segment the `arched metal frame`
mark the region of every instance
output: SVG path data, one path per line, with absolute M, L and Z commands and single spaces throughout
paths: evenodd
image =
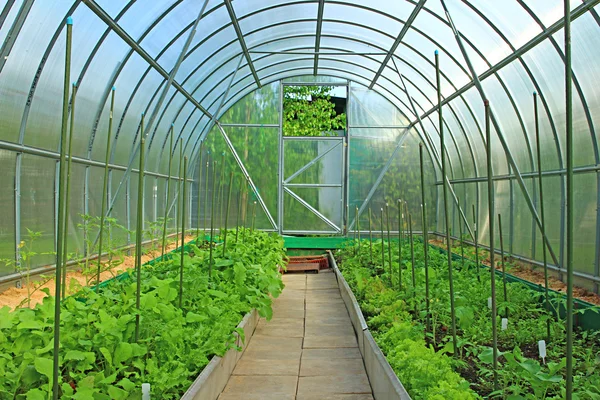
M 467 54 L 457 55 L 437 42 L 434 37 L 415 26 L 419 13 L 426 13 L 448 28 L 452 28 L 452 23 L 441 16 L 424 1 L 404 0 L 414 6 L 411 16 L 405 21 L 382 10 L 346 1 L 302 0 L 266 6 L 241 16 L 236 16 L 236 3 L 229 0 L 214 6 L 203 14 L 202 18 L 226 9 L 231 20 L 221 26 L 209 27 L 210 33 L 203 29 L 200 41 L 181 57 L 181 63 L 187 59 L 202 60 L 179 84 L 172 71 L 162 70 L 160 58 L 183 38 L 193 25 L 193 21 L 174 34 L 171 40 L 152 58 L 144 49 L 141 42 L 175 9 L 186 1 L 178 0 L 170 3 L 137 39 L 122 37 L 131 48 L 106 86 L 93 121 L 86 158 L 88 166 L 97 164 L 91 157 L 96 134 L 106 106 L 108 94 L 133 54 L 137 53 L 149 64 L 130 95 L 117 126 L 110 157 L 113 163 L 119 136 L 130 107 L 150 71 L 158 71 L 163 77 L 145 106 L 145 113 L 157 115 L 154 126 L 150 126 L 149 149 L 156 135 L 162 138 L 153 173 L 158 178 L 170 125 L 177 126 L 177 137 L 185 140 L 185 152 L 192 159 L 198 157 L 198 145 L 208 132 L 207 128 L 237 101 L 260 85 L 307 72 L 339 76 L 372 88 L 396 105 L 410 121 L 408 128 L 414 128 L 426 144 L 432 160 L 440 159 L 433 136 L 438 133 L 434 122 L 437 105 L 418 84 L 399 70 L 396 60 L 408 67 L 411 76 L 415 74 L 434 90 L 430 69 L 430 79 L 409 60 L 397 55 L 406 49 L 432 66 L 429 57 L 401 40 L 407 32 L 418 33 L 432 44 L 468 77 L 468 83 L 458 88 L 449 75 L 444 74 L 445 80 L 455 91 L 444 97 L 442 104 L 449 110 L 459 130 L 454 132 L 446 119 L 445 128 L 449 133 L 460 171 L 451 165 L 451 183 L 459 184 L 482 181 L 476 156 L 477 146 L 471 127 L 475 126 L 483 145 L 481 121 L 473 110 L 475 106 L 463 95 L 491 76 L 495 77 L 512 107 L 523 137 L 528 165 L 523 175 L 509 164 L 510 148 L 506 148 L 505 159 L 512 194 L 512 182 L 515 178 L 522 182 L 534 169 L 534 156 L 523 110 L 519 107 L 509 84 L 498 74 L 504 67 L 518 61 L 541 100 L 555 146 L 558 168 L 557 176 L 562 176 L 561 197 L 563 205 L 565 195 L 562 151 L 556 122 L 548 101 L 552 94 L 545 94 L 523 55 L 547 39 L 564 62 L 564 53 L 553 35 L 562 29 L 562 19 L 547 27 L 523 0 L 515 0 L 542 31 L 517 49 L 498 26 L 478 8 L 475 1 L 463 0 L 459 3 L 476 14 L 513 53 L 496 63 L 489 62 L 480 49 L 461 33 L 456 38 L 489 67 L 474 80 L 474 69 L 466 70 L 461 64 Z M 18 141 L 15 146 L 5 142 L 2 147 L 22 149 L 16 155 L 16 190 L 19 195 L 20 185 L 21 155 L 25 152 L 37 152 L 24 145 L 27 124 L 38 81 L 64 27 L 64 21 L 58 21 L 57 29 L 50 40 L 32 83 L 21 120 Z M 329 4 L 347 7 L 355 12 L 373 13 L 403 26 L 401 33 L 395 37 L 369 26 L 347 21 L 324 18 L 324 10 Z M 109 25 L 83 65 L 76 83 L 81 84 L 89 67 L 111 32 L 118 32 L 118 21 L 129 12 L 135 1 L 127 2 L 113 19 L 93 0 L 76 0 L 65 15 L 70 15 L 85 5 Z M 304 18 L 264 25 L 250 32 L 243 32 L 239 23 L 278 8 L 309 3 L 315 4 L 315 18 Z M 270 37 L 248 48 L 243 38 L 277 27 L 302 22 L 316 23 L 315 35 L 288 35 L 281 37 Z M 351 37 L 326 33 L 323 22 L 349 25 L 395 41 L 389 49 Z M 582 105 L 596 166 L 600 165 L 600 155 L 592 114 L 579 77 L 573 74 L 573 83 Z M 209 56 L 198 54 L 202 46 L 220 33 L 233 28 L 237 36 Z M 259 47 L 301 37 L 314 37 L 314 52 L 310 54 L 311 47 L 283 47 L 262 55 Z M 351 69 L 324 67 L 318 62 L 337 62 L 333 55 L 338 52 L 381 65 L 376 71 L 356 62 L 344 61 Z M 321 44 L 321 38 L 341 39 L 353 45 L 367 45 L 378 50 L 372 54 L 357 54 L 350 48 L 329 48 Z M 600 18 L 594 9 L 600 0 L 590 0 L 572 10 L 572 18 L 576 19 L 589 12 L 599 26 Z M 13 22 L 11 31 L 19 34 L 34 2 L 25 2 Z M 597 197 L 596 275 L 600 272 L 600 196 Z M 155 103 L 158 93 L 174 89 L 164 86 L 171 78 L 175 91 L 159 109 Z M 2 48 L 1 74 L 5 59 L 18 37 L 11 36 Z M 408 93 L 406 84 L 400 85 L 401 76 L 412 89 L 429 103 L 429 109 Z M 531 212 L 536 217 L 536 185 L 533 183 L 533 197 L 524 189 L 523 193 L 533 205 Z M 255 69 L 254 64 L 284 54 L 286 58 Z M 132 154 L 121 184 L 126 179 L 134 157 L 138 133 L 132 143 Z M 474 176 L 466 176 L 463 157 L 468 157 L 473 166 Z M 212 70 L 204 68 L 209 61 L 224 58 L 228 60 Z M 242 55 L 246 61 L 233 71 L 225 69 Z M 581 172 L 596 171 L 598 188 L 600 192 L 600 174 L 597 169 L 582 165 Z M 453 102 L 458 99 L 469 112 L 465 116 Z M 535 257 L 535 224 L 532 228 L 532 252 Z M 468 154 L 462 154 L 458 138 L 467 145 Z M 427 118 L 434 130 L 429 133 L 422 123 Z M 309 57 L 296 57 L 293 52 L 305 50 Z M 286 63 L 296 64 L 306 62 L 306 67 L 293 66 L 286 69 Z M 4 19 L 14 2 L 8 4 L 2 12 Z M 21 211 L 18 199 L 14 204 L 17 218 Z M 18 242 L 21 230 L 16 223 L 15 234 Z M 221 77 L 217 84 L 210 83 L 213 76 Z M 193 89 L 184 86 L 194 81 L 198 82 Z M 445 147 L 450 162 L 454 155 Z M 562 237 L 561 233 L 560 257 L 562 265 Z M 78 158 L 79 162 L 85 163 L 84 158 Z M 172 107 L 178 107 L 173 115 Z M 196 163 L 190 162 L 192 170 Z

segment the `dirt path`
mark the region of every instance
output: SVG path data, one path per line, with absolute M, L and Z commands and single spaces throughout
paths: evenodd
M 544 276 L 543 269 L 533 269 L 525 264 L 514 260 L 506 259 L 512 263 L 510 269 L 506 272 L 518 277 L 539 285 L 544 285 Z M 592 304 L 600 305 L 600 296 L 586 289 L 574 285 L 573 292 L 574 297 Z M 566 294 L 567 287 L 565 283 L 554 277 L 549 275 L 549 288 L 556 291 Z M 480 262 L 490 267 L 489 252 L 480 248 Z M 429 240 L 430 244 L 446 249 L 445 242 L 438 240 Z M 501 265 L 499 264 L 500 256 L 497 256 L 498 262 L 496 265 L 496 270 L 501 270 Z M 460 254 L 454 250 L 453 254 Z M 556 272 L 551 273 L 556 275 Z
M 8 306 L 13 309 L 19 306 L 27 297 L 27 288 L 25 284 L 25 279 L 22 280 L 23 285 L 20 289 L 13 287 L 6 290 L 0 294 L 0 308 L 4 306 Z M 32 294 L 29 307 L 33 308 L 36 304 L 40 303 L 48 295 L 40 289 L 48 289 L 51 295 L 54 295 L 55 285 L 55 281 L 53 278 L 48 280 L 44 279 L 30 282 L 29 287 L 32 292 L 40 283 L 45 282 Z M 78 270 L 73 270 L 67 272 L 67 284 L 66 295 L 76 292 L 80 286 L 85 286 L 88 278 Z M 135 266 L 135 257 L 133 256 L 125 256 L 123 263 L 115 267 L 109 271 L 102 272 L 100 276 L 102 282 L 107 280 Z M 160 256 L 160 250 L 142 255 L 142 263 L 145 263 L 155 258 Z M 167 251 L 175 250 L 176 246 L 174 242 L 166 246 Z M 194 235 L 188 235 L 184 241 L 188 242 L 195 239 Z M 96 261 L 92 260 L 90 265 L 95 265 Z M 24 303 L 23 307 L 29 306 Z

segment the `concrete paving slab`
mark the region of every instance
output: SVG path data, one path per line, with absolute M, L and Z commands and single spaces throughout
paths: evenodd
M 276 309 L 273 309 L 273 316 L 272 320 L 281 319 L 279 318 L 296 319 L 302 319 L 302 321 L 305 317 L 305 310 L 303 309 L 287 309 L 280 307 Z
M 302 338 L 304 335 L 304 319 L 282 318 L 274 319 L 268 322 L 262 318 L 259 322 L 256 329 L 255 334 L 267 336 L 285 337 L 292 338 Z
M 297 384 L 297 377 L 293 376 L 232 376 L 218 400 L 242 399 L 247 400 L 274 400 L 295 399 Z
M 307 324 L 305 327 L 305 336 L 351 336 L 355 334 L 353 328 L 346 323 L 340 324 L 316 324 Z
M 303 348 L 325 348 L 342 347 L 340 348 L 349 347 L 359 347 L 355 335 L 346 335 L 344 336 L 305 336 L 304 341 Z
M 264 375 L 275 376 L 298 376 L 298 373 L 300 365 L 300 358 L 291 359 L 271 360 L 264 360 L 247 357 L 243 357 L 238 363 L 233 371 L 233 375 L 245 375 L 260 376 Z
M 366 371 L 364 365 L 363 360 L 358 358 L 350 359 L 309 359 L 302 357 L 301 361 L 300 376 L 319 376 L 332 375 L 336 376 L 343 375 L 364 375 L 366 378 Z
M 296 400 L 374 400 L 373 396 L 370 394 L 329 394 L 325 395 L 321 394 L 307 394 L 303 395 L 296 396 Z
M 302 360 L 308 360 L 341 359 L 363 359 L 358 348 L 321 348 L 319 349 L 303 349 L 302 354 Z

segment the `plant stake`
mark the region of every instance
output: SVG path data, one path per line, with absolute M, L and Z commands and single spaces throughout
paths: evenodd
M 223 256 L 224 258 L 226 253 L 227 237 L 228 221 L 229 215 L 231 196 L 232 189 L 233 185 L 233 171 L 231 171 L 230 174 L 229 187 L 227 201 L 226 205 L 225 224 L 224 236 L 223 247 Z
M 422 222 L 424 254 L 425 282 L 426 319 L 426 328 L 428 332 L 430 328 L 430 317 L 429 284 L 429 272 L 428 263 L 429 259 L 428 244 L 428 231 L 427 216 L 425 194 L 424 164 L 423 158 L 423 145 L 422 141 L 419 145 L 420 167 L 421 187 L 422 205 L 421 203 L 422 215 Z
M 169 203 L 170 191 L 172 168 L 172 156 L 174 151 L 173 144 L 174 128 L 172 124 L 171 126 L 169 135 L 170 137 L 169 155 L 168 168 L 168 174 L 166 190 L 165 208 L 164 213 L 163 227 L 162 238 L 162 242 L 161 259 L 164 259 L 164 256 L 166 248 L 167 226 L 168 217 L 169 211 Z
M 184 157 L 183 178 L 182 204 L 181 223 L 182 232 L 181 235 L 180 271 L 179 292 L 179 308 L 182 308 L 183 288 L 183 282 L 184 260 L 184 247 L 185 238 L 186 204 L 186 196 L 187 164 L 188 160 L 187 156 Z

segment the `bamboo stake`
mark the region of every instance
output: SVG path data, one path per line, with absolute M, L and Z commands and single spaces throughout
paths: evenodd
M 226 206 L 225 223 L 224 237 L 223 246 L 223 257 L 225 257 L 226 252 L 227 240 L 227 236 L 228 222 L 230 206 L 231 196 L 233 184 L 233 171 L 231 171 L 230 174 L 229 187 Z
M 210 233 L 209 250 L 209 283 L 212 277 L 213 259 L 213 251 L 214 229 L 214 221 L 215 209 L 216 193 L 215 189 L 216 177 L 217 161 L 213 161 L 213 177 L 212 181 L 211 207 Z
M 166 248 L 167 229 L 168 223 L 167 225 L 169 211 L 169 207 L 170 187 L 171 183 L 172 163 L 172 157 L 174 149 L 173 144 L 174 128 L 172 124 L 171 126 L 169 135 L 170 137 L 169 155 L 168 168 L 168 174 L 166 190 L 166 195 L 164 215 L 163 225 L 162 240 L 161 258 L 163 260 Z
M 67 284 L 66 280 L 68 255 L 68 228 L 70 201 L 70 182 L 72 159 L 72 148 L 74 125 L 75 103 L 76 99 L 77 87 L 75 83 L 72 84 L 71 108 L 70 123 L 68 145 L 68 153 L 69 157 L 67 165 L 66 184 L 65 209 L 65 218 L 63 231 L 64 233 L 63 260 L 62 285 L 62 298 L 64 299 L 66 295 L 66 288 Z
M 497 372 L 498 366 L 497 325 L 496 285 L 495 280 L 496 273 L 494 255 L 495 257 L 494 246 L 494 219 L 494 211 L 495 207 L 492 164 L 490 114 L 490 109 L 489 100 L 484 100 L 486 124 L 486 143 L 487 165 L 488 206 L 489 229 L 490 251 L 491 294 L 492 308 L 492 313 L 493 355 L 493 371 L 494 389 L 497 390 L 498 384 L 498 379 Z
M 422 225 L 423 235 L 424 257 L 425 279 L 426 320 L 426 330 L 430 331 L 430 318 L 429 273 L 428 260 L 429 262 L 428 245 L 428 227 L 426 206 L 425 193 L 425 186 L 423 152 L 423 143 L 419 143 L 420 169 L 421 175 L 421 190 L 422 202 L 421 206 L 422 212 Z
M 458 348 L 456 330 L 456 318 L 454 292 L 453 272 L 450 239 L 448 192 L 448 188 L 446 168 L 446 161 L 443 122 L 440 69 L 439 58 L 439 53 L 436 49 L 435 54 L 436 75 L 438 106 L 439 127 L 440 137 L 440 146 L 442 170 L 444 205 L 445 229 L 446 236 L 447 256 L 450 300 L 451 310 L 451 324 L 453 343 L 454 357 L 458 357 Z
M 180 264 L 180 271 L 179 294 L 179 308 L 182 308 L 183 292 L 183 283 L 184 261 L 185 226 L 186 216 L 186 189 L 187 169 L 187 165 L 188 159 L 186 155 L 183 164 L 184 165 L 183 172 L 183 197 L 181 217 L 181 228 L 182 226 L 181 243 L 182 243 L 180 257 L 181 257 Z
M 56 265 L 55 272 L 55 294 L 54 317 L 53 369 L 53 386 L 52 391 L 54 400 L 58 400 L 60 387 L 59 382 L 59 372 L 60 368 L 59 359 L 61 298 L 60 300 L 61 286 L 61 276 L 63 260 L 63 244 L 64 234 L 63 230 L 65 217 L 64 199 L 63 184 L 65 173 L 67 145 L 68 101 L 69 101 L 69 84 L 71 64 L 72 27 L 73 21 L 69 16 L 66 21 L 66 40 L 65 63 L 63 93 L 62 121 L 61 130 L 60 160 L 58 182 L 59 182 L 58 195 L 58 221 Z
M 137 309 L 135 324 L 135 342 L 138 342 L 139 338 L 140 322 L 140 301 L 141 289 L 142 239 L 143 234 L 142 230 L 143 226 L 144 185 L 144 165 L 145 149 L 144 126 L 144 116 L 142 113 L 141 131 L 140 150 L 138 190 L 137 207 L 136 234 L 136 251 L 135 255 L 136 281 L 136 311 Z
M 112 133 L 113 117 L 115 93 L 115 88 L 113 87 L 111 91 L 111 100 L 109 120 L 106 147 L 105 161 L 103 183 L 103 191 L 102 195 L 99 234 L 99 243 L 97 265 L 96 293 L 98 293 L 100 281 L 101 267 L 102 263 L 101 262 L 103 250 L 103 243 L 105 219 L 108 184 L 110 154 L 110 146 Z

